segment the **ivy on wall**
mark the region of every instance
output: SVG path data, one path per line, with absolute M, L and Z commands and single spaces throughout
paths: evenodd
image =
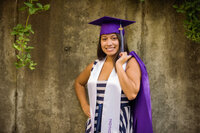
M 24 6 L 18 10 L 23 11 L 27 11 L 28 13 L 28 17 L 27 15 L 26 21 L 24 25 L 22 24 L 18 24 L 14 27 L 12 33 L 11 31 L 11 35 L 16 36 L 16 40 L 13 44 L 13 46 L 17 52 L 16 56 L 17 60 L 15 64 L 16 66 L 16 68 L 21 68 L 27 66 L 30 68 L 28 69 L 34 70 L 37 63 L 34 62 L 31 57 L 31 53 L 30 53 L 32 49 L 34 49 L 35 48 L 27 43 L 30 41 L 30 35 L 33 34 L 34 34 L 34 32 L 32 28 L 32 25 L 28 23 L 29 21 L 30 16 L 38 13 L 42 11 L 46 11 L 49 10 L 50 6 L 49 4 L 43 5 L 36 0 L 29 0 L 26 2 L 24 2 Z
M 182 4 L 178 6 L 179 5 L 173 5 L 173 6 L 176 10 L 178 13 L 182 13 L 186 15 L 186 19 L 184 21 L 185 34 L 187 38 L 193 41 L 200 43 L 200 0 L 185 0 Z
M 182 4 L 178 6 L 179 5 L 173 5 L 173 6 L 176 10 L 178 13 L 182 13 L 186 15 L 186 19 L 184 21 L 185 34 L 187 38 L 198 43 L 200 43 L 200 0 L 186 0 L 182 1 Z M 139 1 L 143 2 L 146 0 L 141 0 Z

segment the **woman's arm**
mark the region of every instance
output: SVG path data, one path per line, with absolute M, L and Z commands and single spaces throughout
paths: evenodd
M 86 95 L 86 93 L 85 86 L 89 78 L 90 74 L 93 64 L 94 63 L 92 63 L 88 65 L 80 74 L 76 79 L 75 82 L 75 88 L 76 94 L 78 98 L 81 105 L 82 109 L 87 116 L 90 117 L 90 107 L 87 100 Z
M 131 58 L 131 57 L 129 54 L 128 57 L 126 52 L 123 52 L 119 54 L 121 57 L 117 60 L 116 64 L 116 68 L 118 76 L 120 83 L 121 86 L 123 91 L 129 100 L 131 100 L 135 99 L 138 93 L 140 88 L 141 72 L 140 67 L 138 63 L 135 58 Z M 126 69 L 126 71 L 125 72 L 122 66 L 126 61 L 128 61 Z

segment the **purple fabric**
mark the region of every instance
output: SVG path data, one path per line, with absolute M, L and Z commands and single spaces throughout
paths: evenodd
M 100 35 L 105 34 L 118 33 L 119 35 L 120 31 L 119 32 L 120 25 L 119 24 L 111 23 L 106 23 L 102 24 L 101 28 Z M 123 30 L 123 36 L 124 34 L 124 28 Z
M 137 21 L 132 21 L 120 19 L 106 16 L 105 16 L 101 18 L 100 18 L 89 23 L 89 24 L 101 26 L 101 30 L 100 35 L 105 34 L 116 33 L 120 33 L 119 30 L 119 29 L 121 23 L 122 27 L 124 27 L 136 22 Z M 124 35 L 124 31 L 123 29 L 123 33 Z
M 141 79 L 140 90 L 136 98 L 137 99 L 134 99 L 132 104 L 133 114 L 133 121 L 134 133 L 153 133 L 152 120 L 151 103 L 150 89 L 148 75 L 146 68 L 143 62 L 142 61 L 134 51 L 133 51 L 128 54 L 132 55 L 136 59 L 140 66 L 141 71 L 142 75 Z

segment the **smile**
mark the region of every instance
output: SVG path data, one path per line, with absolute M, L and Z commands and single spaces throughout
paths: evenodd
M 105 49 L 108 51 L 112 51 L 116 48 L 114 47 L 110 47 Z

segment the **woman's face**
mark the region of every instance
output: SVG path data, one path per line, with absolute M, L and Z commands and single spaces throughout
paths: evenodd
M 119 41 L 116 34 L 105 34 L 101 35 L 101 47 L 104 53 L 108 56 L 113 56 L 118 52 L 119 48 Z

